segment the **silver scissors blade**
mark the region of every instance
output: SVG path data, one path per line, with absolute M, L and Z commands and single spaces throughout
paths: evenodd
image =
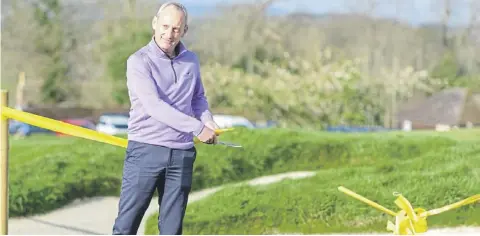
M 217 141 L 217 144 L 219 144 L 231 147 L 240 148 L 243 146 L 237 144 L 226 142 L 221 141 Z

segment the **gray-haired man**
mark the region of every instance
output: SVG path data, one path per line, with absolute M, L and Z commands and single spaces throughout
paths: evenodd
M 113 227 L 113 234 L 136 234 L 141 221 L 156 189 L 158 193 L 160 210 L 158 226 L 161 234 L 182 234 L 182 226 L 192 182 L 193 165 L 196 158 L 196 151 L 192 137 L 197 136 L 202 142 L 210 144 L 216 143 L 216 136 L 214 130 L 219 128 L 213 121 L 200 76 L 200 68 L 197 56 L 186 48 L 180 41 L 187 30 L 187 11 L 181 4 L 170 2 L 162 5 L 152 21 L 154 36 L 150 42 L 130 56 L 127 61 L 127 83 L 131 105 L 128 132 L 129 141 L 125 158 L 118 214 Z

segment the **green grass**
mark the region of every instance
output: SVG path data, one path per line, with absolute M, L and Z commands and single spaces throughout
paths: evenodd
M 45 212 L 58 208 L 78 198 L 102 195 L 114 195 L 118 193 L 118 189 L 123 158 L 123 149 L 117 147 L 82 139 L 70 137 L 59 137 L 44 135 L 40 135 L 22 140 L 11 140 L 9 170 L 9 198 L 10 216 L 28 215 Z
M 411 136 L 434 137 L 442 137 L 454 139 L 458 141 L 479 141 L 480 139 L 480 129 L 476 128 L 478 129 L 461 129 L 455 130 L 455 129 L 448 132 L 438 132 L 427 130 L 422 130 L 410 132 L 407 133 L 402 131 L 389 132 L 387 133 L 388 135 L 399 136 L 411 137 Z
M 398 160 L 409 160 L 433 152 L 442 153 L 444 149 L 454 146 L 470 134 L 457 135 L 453 138 L 444 135 L 437 137 L 431 133 L 418 135 L 413 132 L 406 134 L 381 133 L 373 134 L 337 134 L 318 132 L 309 132 L 278 129 L 252 130 L 239 129 L 221 136 L 222 140 L 243 144 L 244 149 L 237 149 L 220 146 L 199 145 L 197 158 L 194 171 L 193 190 L 237 182 L 260 176 L 298 170 L 325 170 L 346 167 L 362 167 L 382 163 L 387 170 Z M 120 187 L 125 149 L 80 138 L 40 135 L 21 140 L 11 140 L 10 159 L 9 205 L 11 217 L 29 215 L 47 212 L 63 206 L 78 198 L 109 195 L 118 196 Z
M 393 192 L 401 192 L 416 207 L 421 207 L 428 210 L 444 206 L 480 193 L 480 146 L 472 142 L 467 142 L 443 149 L 439 149 L 406 159 L 378 159 L 369 165 L 321 170 L 313 178 L 298 180 L 288 180 L 266 186 L 252 187 L 248 186 L 227 188 L 204 200 L 194 203 L 188 206 L 185 221 L 185 234 L 261 234 L 292 233 L 315 234 L 361 232 L 386 232 L 386 223 L 393 218 L 337 190 L 337 186 L 344 186 L 395 211 L 401 210 L 394 204 Z M 428 221 L 430 227 L 469 225 L 480 225 L 480 204 L 474 204 L 438 215 L 429 217 Z M 158 214 L 150 215 L 146 228 L 146 234 L 158 234 L 156 222 Z

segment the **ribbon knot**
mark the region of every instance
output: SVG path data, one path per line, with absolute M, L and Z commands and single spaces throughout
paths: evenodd
M 419 233 L 424 233 L 428 230 L 426 215 L 422 215 L 427 211 L 422 208 L 413 208 L 411 204 L 405 197 L 400 194 L 396 200 L 395 199 L 395 204 L 402 210 L 395 214 L 395 223 L 388 221 L 387 226 L 387 230 L 392 231 L 396 235 L 413 235 Z
M 427 221 L 427 217 L 430 216 L 435 215 L 457 208 L 480 201 L 480 194 L 475 195 L 455 203 L 439 208 L 427 211 L 422 208 L 413 208 L 409 201 L 401 194 L 395 193 L 394 194 L 397 198 L 394 202 L 401 210 L 396 213 L 352 191 L 342 186 L 337 188 L 342 192 L 373 207 L 390 215 L 395 217 L 395 223 L 388 221 L 387 224 L 387 230 L 392 232 L 396 235 L 413 235 L 426 232 L 428 228 Z

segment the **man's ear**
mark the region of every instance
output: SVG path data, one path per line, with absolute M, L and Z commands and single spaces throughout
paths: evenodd
M 154 16 L 152 20 L 152 29 L 155 30 L 157 23 L 157 16 Z
M 182 36 L 185 36 L 187 34 L 188 30 L 188 25 L 185 25 L 184 27 L 184 31 Z

